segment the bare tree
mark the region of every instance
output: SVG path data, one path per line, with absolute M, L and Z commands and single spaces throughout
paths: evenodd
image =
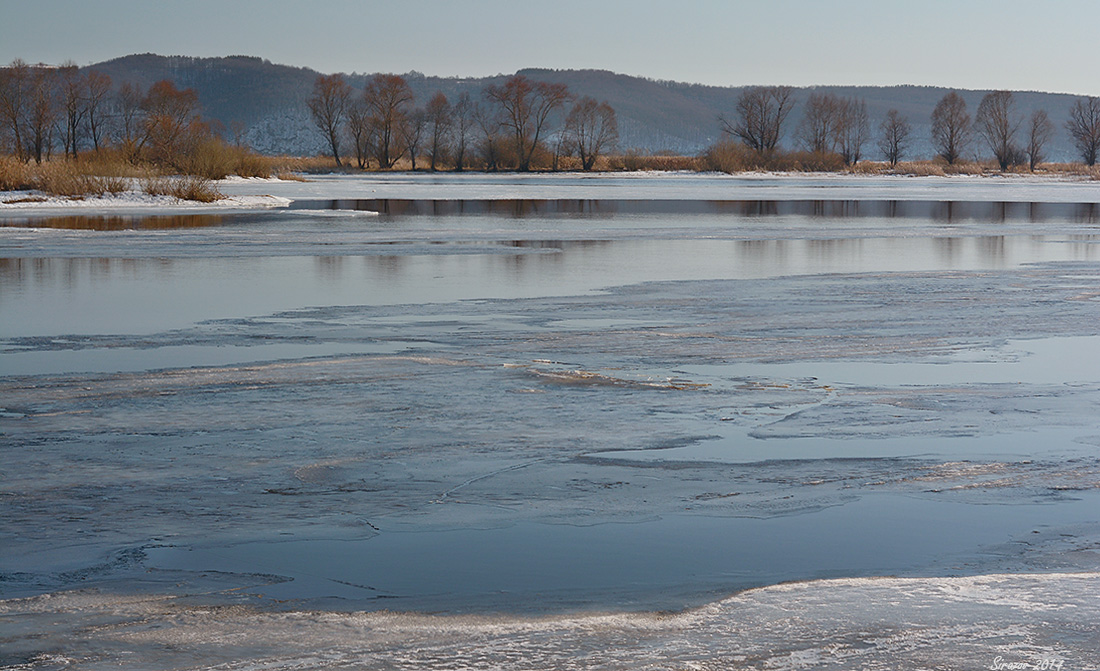
M 838 140 L 838 134 L 844 111 L 844 103 L 837 96 L 827 93 L 811 93 L 804 105 L 803 115 L 796 132 L 796 139 L 807 152 L 824 153 L 834 151 Z
M 560 158 L 572 155 L 573 149 L 566 128 L 563 127 L 562 130 L 555 135 L 552 143 L 551 154 L 551 171 L 557 172 L 560 168 Z
M 405 151 L 404 137 L 407 118 L 413 99 L 413 93 L 406 80 L 399 75 L 387 74 L 380 74 L 374 76 L 365 88 L 363 96 L 373 127 L 374 155 L 381 169 L 390 169 Z
M 428 117 L 424 109 L 417 108 L 407 114 L 400 128 L 401 135 L 411 161 L 411 170 L 416 171 L 416 161 L 428 124 Z
M 86 118 L 88 133 L 95 151 L 100 150 L 100 143 L 104 136 L 104 122 L 102 113 L 111 90 L 111 79 L 108 75 L 95 71 L 90 71 L 86 78 Z
M 782 127 L 794 104 L 792 98 L 793 88 L 786 86 L 771 86 L 769 87 L 751 87 L 742 92 L 736 106 L 737 117 L 736 122 L 732 123 L 724 118 L 720 118 L 722 130 L 738 138 L 748 147 L 759 153 L 770 153 L 776 148 L 782 134 Z
M 1034 172 L 1036 168 L 1045 158 L 1045 147 L 1053 135 L 1054 127 L 1045 110 L 1036 110 L 1030 118 L 1029 125 L 1028 142 L 1026 151 L 1028 158 L 1030 171 Z
M 453 114 L 452 107 L 443 92 L 437 92 L 427 104 L 425 111 L 429 134 L 428 151 L 431 171 L 436 171 L 438 166 L 444 159 L 449 150 L 451 132 L 453 121 Z
M 503 111 L 495 105 L 480 104 L 475 106 L 473 117 L 482 135 L 480 150 L 485 163 L 486 169 L 493 171 L 500 170 L 505 139 L 503 135 L 504 128 Z
M 841 102 L 839 122 L 836 130 L 837 142 L 836 146 L 846 165 L 851 166 L 859 162 L 862 155 L 862 150 L 868 139 L 869 131 L 869 123 L 866 102 L 862 99 L 851 98 Z
M 880 134 L 878 145 L 884 157 L 889 163 L 891 168 L 895 167 L 909 146 L 911 127 L 906 118 L 895 109 L 888 110 L 887 116 L 880 125 Z
M 468 145 L 473 128 L 476 124 L 475 115 L 475 105 L 469 94 L 464 92 L 459 97 L 452 110 L 453 126 L 453 163 L 455 171 L 462 171 L 465 166 Z
M 971 132 L 971 119 L 966 110 L 966 103 L 954 90 L 944 96 L 935 107 L 931 117 L 931 127 L 932 143 L 938 154 L 946 160 L 948 164 L 954 164 L 962 155 L 969 143 Z
M 1071 109 L 1070 114 L 1066 127 L 1071 136 L 1078 151 L 1086 165 L 1095 166 L 1100 152 L 1100 98 L 1091 96 L 1077 100 Z
M 350 102 L 348 106 L 346 127 L 351 138 L 355 153 L 358 168 L 362 169 L 366 168 L 372 144 L 372 138 L 373 128 L 365 103 L 361 98 Z
M 617 117 L 614 109 L 606 102 L 600 103 L 590 97 L 584 97 L 575 103 L 567 116 L 563 133 L 565 143 L 569 150 L 576 152 L 581 161 L 582 169 L 586 171 L 591 170 L 600 154 L 616 144 L 618 140 Z
M 84 124 L 84 119 L 87 113 L 86 81 L 76 64 L 70 61 L 59 67 L 57 71 L 61 110 L 63 114 L 62 137 L 65 153 L 75 158 L 78 151 L 79 137 Z
M 54 83 L 55 71 L 42 67 L 34 67 L 31 71 L 28 99 L 25 141 L 29 144 L 28 148 L 35 161 L 40 164 L 44 158 L 48 158 L 53 142 L 53 130 L 57 119 L 58 109 L 55 98 Z
M 522 75 L 514 75 L 501 86 L 490 85 L 485 92 L 486 98 L 501 108 L 504 126 L 511 132 L 517 157 L 519 171 L 530 171 L 532 158 L 547 127 L 550 114 L 565 104 L 571 98 L 565 84 L 554 84 L 533 81 Z
M 200 122 L 198 96 L 195 90 L 190 88 L 180 90 L 170 80 L 162 80 L 152 85 L 143 100 L 142 105 L 144 112 L 144 134 L 154 161 L 170 165 L 177 165 L 191 136 L 205 131 Z
M 329 76 L 319 75 L 315 81 L 312 95 L 307 101 L 314 123 L 326 138 L 338 168 L 342 165 L 340 158 L 340 129 L 345 120 L 351 91 L 350 87 L 339 73 Z
M 24 143 L 25 119 L 29 103 L 31 83 L 31 72 L 29 66 L 20 59 L 15 59 L 8 67 L 0 69 L 0 117 L 11 136 L 16 154 L 20 160 L 27 160 L 26 148 Z
M 117 131 L 120 143 L 129 160 L 134 161 L 140 152 L 145 142 L 145 138 L 142 131 L 143 127 L 144 111 L 141 106 L 145 95 L 135 83 L 125 82 L 120 87 L 115 98 Z
M 1015 143 L 1015 135 L 1023 119 L 1016 113 L 1014 97 L 1010 91 L 1001 90 L 988 93 L 982 99 L 975 118 L 975 125 L 980 136 L 986 141 L 999 165 L 1002 172 L 1021 154 Z
M 228 131 L 232 138 L 233 145 L 239 148 L 244 148 L 248 144 L 247 139 L 248 126 L 245 122 L 239 119 L 232 119 L 228 125 Z

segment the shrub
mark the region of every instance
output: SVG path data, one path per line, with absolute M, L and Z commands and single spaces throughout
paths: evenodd
M 729 173 L 741 172 L 750 168 L 752 151 L 740 143 L 726 140 L 709 147 L 699 157 L 700 168 L 705 170 Z

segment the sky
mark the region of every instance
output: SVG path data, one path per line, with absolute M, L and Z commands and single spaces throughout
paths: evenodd
M 600 69 L 657 79 L 716 85 L 786 84 L 795 86 L 916 84 L 958 88 L 1031 90 L 1100 95 L 1100 50 L 1095 31 L 1100 22 L 1100 3 L 1095 0 L 612 0 L 392 0 L 0 0 L 0 64 L 19 58 L 28 62 L 89 64 L 133 53 L 196 56 L 249 55 L 326 72 L 417 72 L 442 76 L 478 76 L 512 73 L 521 68 Z

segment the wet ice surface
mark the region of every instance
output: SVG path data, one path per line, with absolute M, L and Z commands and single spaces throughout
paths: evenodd
M 1015 202 L 1000 185 L 979 193 L 970 182 L 908 194 L 895 218 L 871 202 L 805 213 L 805 183 L 756 185 L 791 197 L 762 216 L 712 204 L 731 201 L 728 181 L 678 176 L 637 188 L 616 182 L 614 210 L 484 203 L 455 214 L 454 194 L 553 197 L 562 190 L 612 203 L 608 185 L 583 179 L 326 180 L 285 186 L 307 200 L 298 211 L 224 215 L 215 224 L 102 230 L 0 228 L 0 433 L 4 446 L 0 524 L 0 664 L 189 668 L 226 662 L 228 668 L 449 667 L 476 654 L 485 666 L 514 668 L 637 667 L 646 650 L 660 649 L 675 666 L 760 668 L 970 664 L 1062 658 L 1071 669 L 1096 662 L 1096 574 L 947 578 L 1005 572 L 1096 571 L 1100 538 L 1100 357 L 1096 357 L 1100 266 L 1086 188 L 1022 184 L 1053 201 L 999 218 L 989 202 Z M 318 213 L 363 198 L 405 199 L 403 213 L 344 217 Z M 937 219 L 934 201 L 955 201 L 963 219 Z M 858 579 L 775 586 L 719 600 L 740 588 L 841 577 Z M 437 617 L 355 613 L 382 609 L 449 613 Z M 752 184 L 738 184 L 737 198 L 756 203 Z M 407 209 L 447 200 L 434 214 Z M 898 184 L 867 184 L 876 198 Z
M 131 668 L 302 669 L 414 669 L 437 668 L 557 669 L 746 669 L 1095 668 L 1100 579 L 1094 574 L 1051 574 L 1034 576 L 994 575 L 965 578 L 898 579 L 844 579 L 774 586 L 753 590 L 684 613 L 582 614 L 548 617 L 446 616 L 384 612 L 346 614 L 317 611 L 276 612 L 238 597 L 234 603 L 203 607 L 143 594 L 108 599 L 97 593 L 77 592 L 19 602 L 0 602 L 0 617 L 18 616 L 18 632 L 35 634 L 33 650 L 49 649 L 27 665 L 31 668 L 117 668 L 120 663 Z M 7 648 L 13 658 L 24 652 L 28 635 Z

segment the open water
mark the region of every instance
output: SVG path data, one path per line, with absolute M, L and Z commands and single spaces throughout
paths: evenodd
M 850 184 L 688 177 L 634 178 L 324 178 L 315 183 L 259 186 L 296 199 L 287 210 L 209 214 L 20 213 L 0 222 L 0 665 L 15 668 L 553 668 L 886 668 L 891 664 L 986 668 L 996 660 L 1094 669 L 1099 662 L 1100 544 L 1100 193 L 1084 184 L 1067 190 L 1007 186 L 911 188 L 869 182 L 866 199 Z

